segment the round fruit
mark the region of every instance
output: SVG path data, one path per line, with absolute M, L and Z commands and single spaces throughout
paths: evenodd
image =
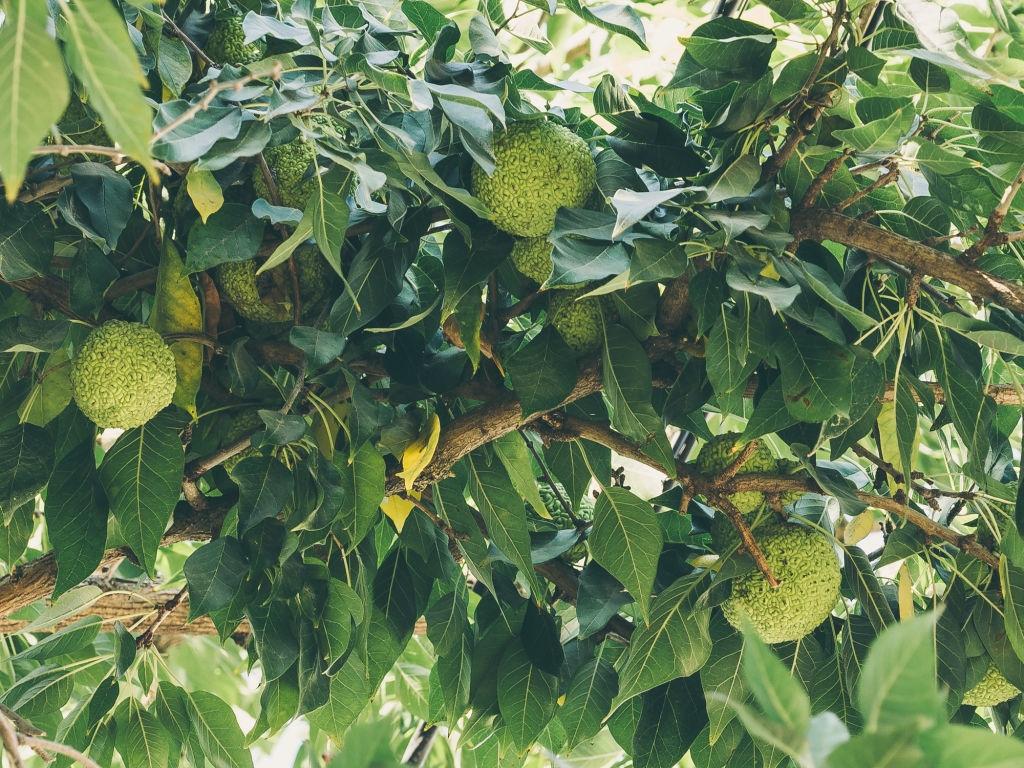
M 698 471 L 706 475 L 718 475 L 730 466 L 740 456 L 746 445 L 738 433 L 725 433 L 714 437 L 703 447 L 696 461 Z M 760 441 L 756 441 L 756 448 L 736 474 L 762 473 L 775 471 L 776 460 L 766 446 Z M 764 495 L 759 491 L 745 491 L 731 494 L 728 498 L 743 515 L 751 514 L 764 504 Z
M 93 330 L 86 339 L 76 357 L 71 371 L 71 380 L 74 399 L 83 413 L 100 427 L 129 429 L 146 423 L 170 403 L 176 387 L 176 372 L 174 355 L 159 333 L 144 324 L 112 320 Z
M 561 291 L 552 295 L 549 305 L 549 315 L 550 323 L 572 350 L 578 354 L 589 354 L 600 348 L 603 340 L 603 310 L 600 298 L 595 297 L 579 298 L 584 291 Z
M 1019 694 L 1020 690 L 1006 679 L 994 662 L 990 662 L 983 676 L 979 682 L 964 694 L 963 705 L 978 707 L 994 706 L 1009 700 Z
M 232 305 L 238 314 L 249 320 L 270 323 L 287 322 L 292 316 L 292 306 L 288 296 L 287 273 L 277 268 L 257 275 L 258 265 L 252 260 L 238 262 L 230 262 L 220 265 L 217 269 L 217 283 L 221 293 Z
M 757 539 L 773 575 L 780 583 L 777 588 L 771 587 L 760 571 L 755 570 L 733 580 L 731 596 L 722 605 L 723 615 L 733 626 L 740 627 L 744 616 L 749 619 L 764 642 L 772 644 L 798 640 L 820 625 L 830 614 L 839 596 L 841 572 L 831 541 L 822 534 L 800 526 L 781 524 L 761 528 Z
M 527 505 L 528 525 L 532 531 L 554 531 L 574 529 L 575 523 L 563 505 L 561 500 L 571 503 L 565 488 L 559 483 L 555 483 L 556 493 L 552 486 L 543 481 L 539 485 L 539 494 L 551 519 L 544 518 L 534 510 L 532 506 Z M 588 523 L 593 520 L 595 500 L 588 494 L 583 497 L 575 514 L 577 518 Z M 563 557 L 576 562 L 586 554 L 586 547 L 583 542 L 579 542 L 568 550 Z
M 300 209 L 304 208 L 314 190 L 314 180 L 309 172 L 316 159 L 316 149 L 314 143 L 300 136 L 293 141 L 264 150 L 263 155 L 276 183 L 278 196 L 278 203 L 283 206 Z M 252 180 L 256 194 L 269 202 L 273 202 L 270 190 L 261 168 L 257 166 L 253 171 Z
M 539 120 L 514 124 L 494 142 L 495 170 L 489 175 L 479 166 L 474 166 L 472 173 L 472 192 L 490 209 L 492 220 L 498 228 L 521 237 L 539 237 L 553 230 L 556 212 L 563 207 L 578 207 L 584 204 L 595 184 L 596 166 L 586 143 L 566 128 L 552 122 Z
M 207 42 L 206 53 L 211 59 L 219 64 L 245 65 L 262 59 L 266 51 L 266 43 L 261 40 L 246 44 L 243 26 L 243 16 L 237 13 L 230 12 L 218 16 Z

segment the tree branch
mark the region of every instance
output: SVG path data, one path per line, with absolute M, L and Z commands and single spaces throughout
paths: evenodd
M 961 287 L 977 299 L 989 299 L 1014 312 L 1024 313 L 1024 286 L 1010 282 L 971 265 L 964 264 L 935 249 L 878 227 L 834 212 L 816 210 L 795 214 L 791 222 L 791 230 L 796 240 L 831 241 L 859 249 L 911 270 L 932 276 Z
M 1024 167 L 1023 165 L 1017 175 L 1004 192 L 999 202 L 991 214 L 979 240 L 966 251 L 964 255 L 966 259 L 973 261 L 980 257 L 991 246 L 998 244 L 1000 237 L 999 230 L 1009 211 L 1011 204 L 1024 183 Z

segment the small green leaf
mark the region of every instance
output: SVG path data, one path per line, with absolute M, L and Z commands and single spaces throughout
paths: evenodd
M 526 749 L 537 737 L 548 723 L 555 709 L 558 679 L 533 665 L 521 643 L 514 642 L 509 645 L 498 666 L 498 704 L 504 721 L 514 743 L 520 751 Z

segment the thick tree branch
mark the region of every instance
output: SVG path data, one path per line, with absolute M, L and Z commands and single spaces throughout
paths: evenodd
M 832 212 L 815 210 L 793 215 L 791 230 L 796 240 L 832 241 L 864 251 L 913 271 L 932 276 L 962 288 L 977 299 L 991 300 L 1012 311 L 1024 313 L 1024 286 L 1003 279 L 970 265 L 964 264 L 935 249 L 873 225 Z

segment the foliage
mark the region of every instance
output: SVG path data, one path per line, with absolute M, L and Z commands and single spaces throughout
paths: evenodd
M 1020 764 L 1024 673 L 1024 494 L 1020 480 L 1024 342 L 1024 43 L 1019 8 L 1003 0 L 940 6 L 923 0 L 723 3 L 716 13 L 674 4 L 343 2 L 228 0 L 0 0 L 0 180 L 0 491 L 3 631 L 0 722 L 12 743 L 102 764 L 250 766 L 294 720 L 310 728 L 297 765 L 391 765 L 434 724 L 444 736 L 420 751 L 435 765 L 574 764 L 816 766 L 971 766 Z M 796 629 L 736 607 L 743 595 L 786 606 L 794 591 L 829 602 Z M 681 54 L 668 77 L 648 71 L 679 13 L 687 19 Z M 999 682 L 1010 701 L 973 710 L 980 681 Z M 142 341 L 104 351 L 95 340 L 126 326 Z M 87 406 L 100 395 L 106 411 L 132 410 L 123 424 Z M 658 478 L 660 492 L 641 492 L 637 465 Z

